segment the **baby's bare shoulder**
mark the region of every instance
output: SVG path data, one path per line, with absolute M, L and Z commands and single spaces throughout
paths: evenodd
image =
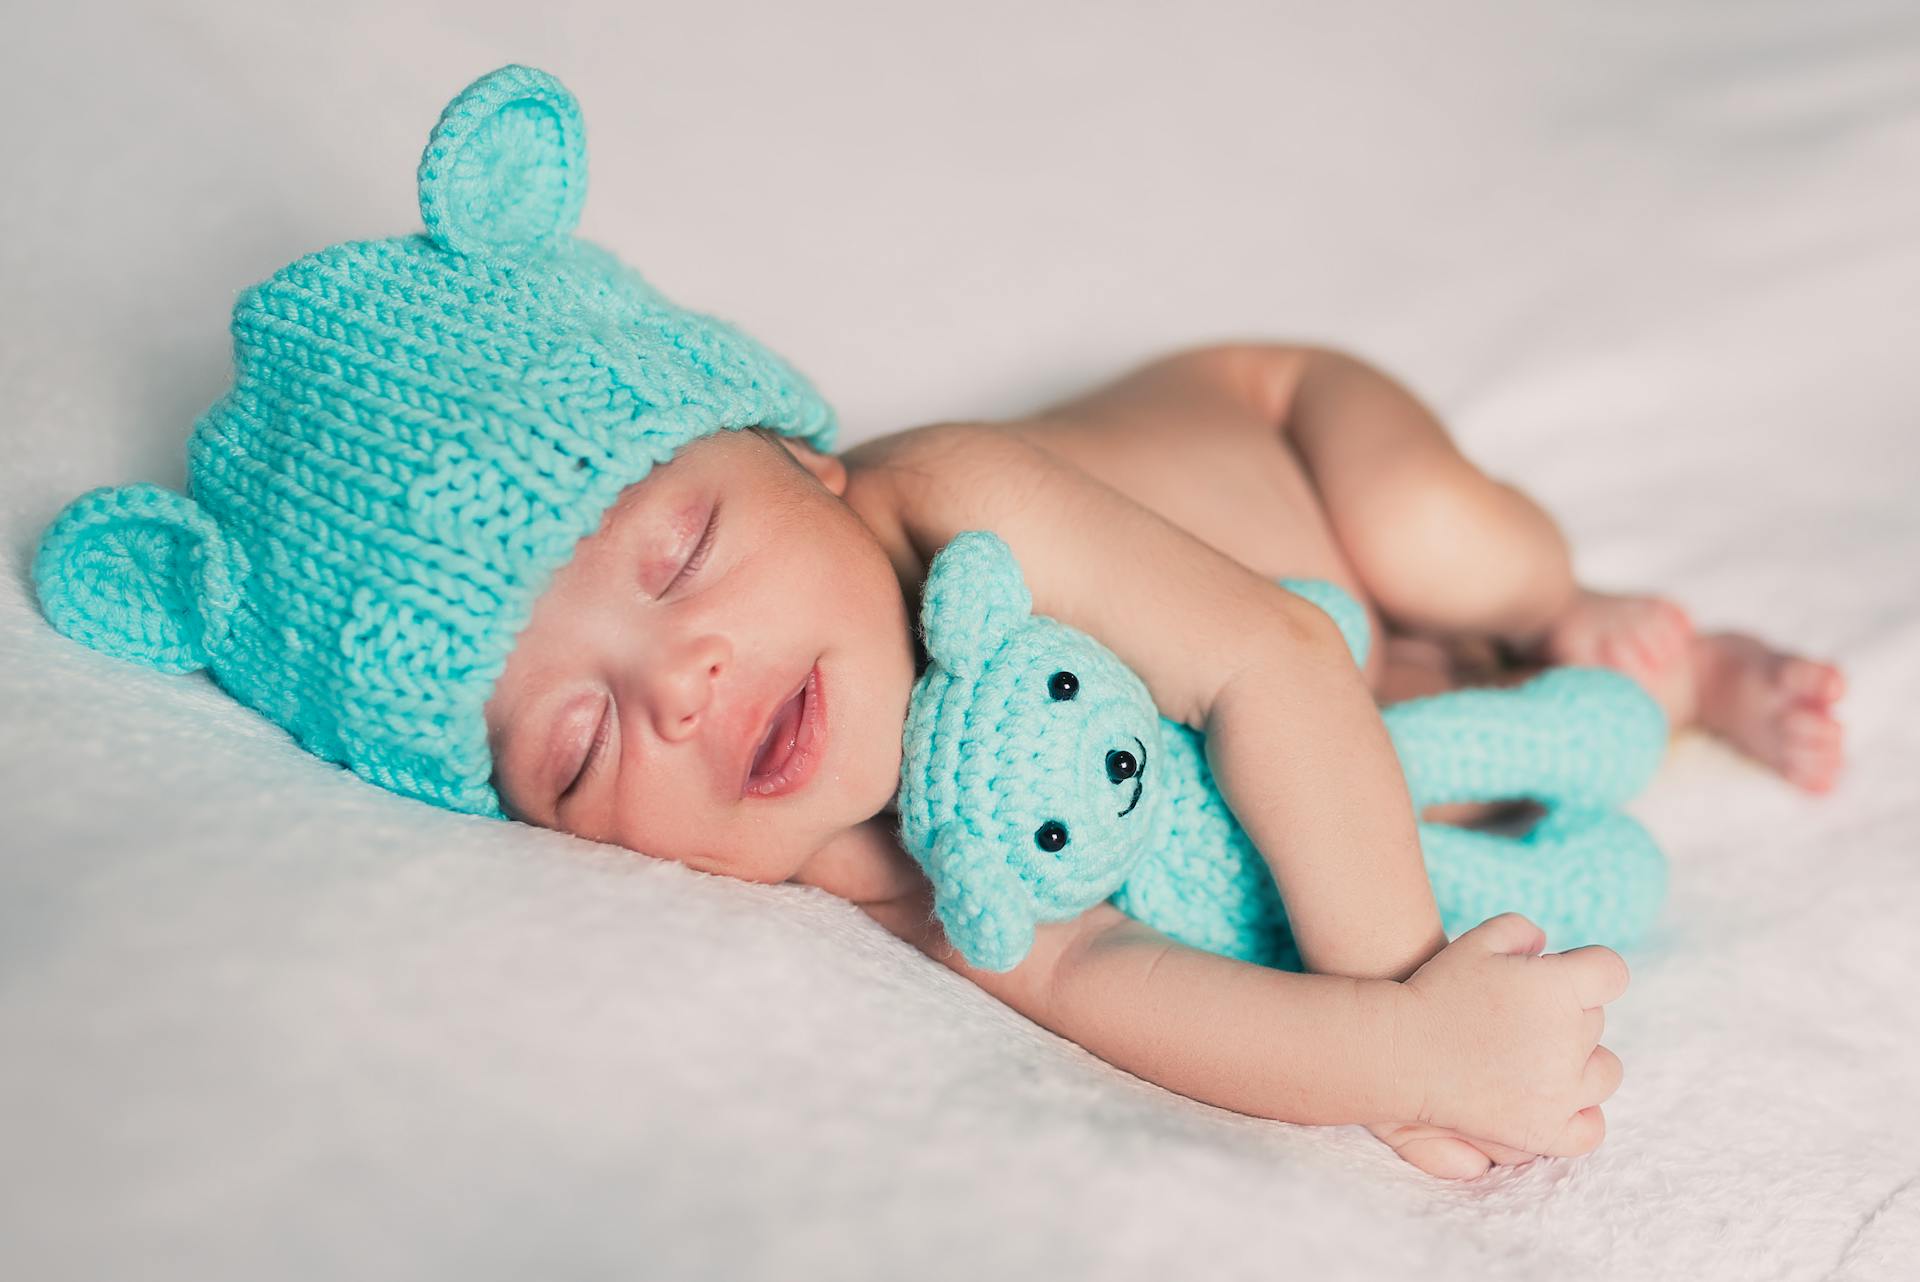
M 1019 435 L 1009 423 L 943 424 L 916 430 L 912 440 L 886 442 L 885 466 L 893 518 L 923 566 L 959 532 L 990 529 L 1010 545 L 1031 593 L 1035 613 L 1060 620 L 1101 640 L 1143 679 L 1163 714 L 1189 725 L 1201 726 L 1215 698 L 1242 662 L 1253 662 L 1293 607 L 1276 585 L 1072 463 Z
M 942 422 L 896 432 L 855 446 L 839 455 L 849 474 L 847 500 L 873 526 L 899 532 L 923 570 L 928 560 L 960 529 L 991 528 L 996 507 L 1043 481 L 1037 451 L 1023 444 L 1010 424 L 987 422 Z
M 1036 607 L 1044 613 L 1036 559 L 1071 555 L 1058 541 L 1059 525 L 1036 517 L 1034 506 L 1073 505 L 1075 495 L 1100 483 L 1067 460 L 1053 455 L 1022 437 L 1015 424 L 996 422 L 946 422 L 904 431 L 843 455 L 849 466 L 849 498 L 872 521 L 876 507 L 910 548 L 923 573 L 933 556 L 962 530 L 990 529 L 1012 542 L 1036 594 Z M 1013 538 L 1016 528 L 1025 532 L 1026 547 Z
M 1020 423 L 955 421 L 929 424 L 887 434 L 848 449 L 839 456 L 851 473 L 873 473 L 903 482 L 911 495 L 916 481 L 921 489 L 986 482 L 998 452 L 1019 434 Z

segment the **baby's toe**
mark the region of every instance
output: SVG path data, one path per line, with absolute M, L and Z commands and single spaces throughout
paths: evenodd
M 1778 687 L 1792 699 L 1802 702 L 1824 706 L 1838 701 L 1844 693 L 1845 681 L 1839 669 L 1833 665 L 1801 657 L 1791 657 L 1782 664 L 1776 676 Z
M 1658 666 L 1644 642 L 1642 634 L 1633 630 L 1614 630 L 1602 635 L 1597 642 L 1597 657 L 1600 665 L 1637 677 L 1644 677 Z
M 1691 618 L 1685 610 L 1676 603 L 1665 599 L 1657 599 L 1653 602 L 1656 624 L 1652 630 L 1654 645 L 1661 660 L 1670 661 L 1679 658 L 1691 643 L 1695 631 Z
M 1660 640 L 1654 629 L 1636 629 L 1626 634 L 1623 640 L 1624 649 L 1630 656 L 1635 671 L 1650 672 L 1660 667 L 1663 661 Z
M 1812 792 L 1824 793 L 1832 790 L 1839 772 L 1840 760 L 1836 753 L 1809 753 L 1789 752 L 1781 766 L 1781 773 L 1790 783 Z
M 1827 792 L 1834 786 L 1844 760 L 1842 731 L 1835 722 L 1817 718 L 1802 724 L 1798 731 L 1786 737 L 1781 752 L 1781 770 L 1790 782 L 1812 791 Z
M 1782 743 L 1789 749 L 1831 747 L 1838 744 L 1842 732 L 1839 724 L 1822 705 L 1801 703 L 1792 705 L 1781 715 L 1780 722 Z

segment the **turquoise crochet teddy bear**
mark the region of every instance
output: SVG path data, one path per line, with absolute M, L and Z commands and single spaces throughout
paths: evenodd
M 1269 966 L 1302 969 L 1270 871 L 1215 787 L 1199 731 L 1160 716 L 1144 683 L 1105 646 L 1079 630 L 1032 612 L 1032 599 L 1012 552 L 997 535 L 978 529 L 960 534 L 935 556 L 923 585 L 921 629 L 930 663 L 913 691 L 904 736 L 899 812 L 901 842 L 928 874 L 947 939 L 976 967 L 1004 972 L 1027 955 L 1038 923 L 1071 918 L 1103 900 L 1188 946 Z M 1545 807 L 1545 817 L 1520 837 L 1421 822 L 1420 841 L 1445 928 L 1451 937 L 1502 911 L 1519 911 L 1541 925 L 1556 949 L 1596 942 L 1627 948 L 1651 923 L 1665 896 L 1665 859 L 1642 826 L 1617 809 L 1643 787 L 1664 757 L 1668 726 L 1661 708 L 1632 680 L 1607 668 L 1554 668 L 1515 688 L 1459 691 L 1394 705 L 1382 711 L 1418 811 L 1435 804 L 1529 799 Z M 1279 583 L 1329 613 L 1362 663 L 1368 638 L 1364 612 L 1352 596 L 1324 581 L 1283 579 Z

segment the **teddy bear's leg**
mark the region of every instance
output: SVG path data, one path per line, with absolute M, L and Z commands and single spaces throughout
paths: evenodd
M 1551 949 L 1562 950 L 1597 943 L 1620 949 L 1633 947 L 1655 920 L 1666 895 L 1666 860 L 1644 827 L 1619 811 L 1553 808 L 1528 835 L 1517 838 L 1435 824 L 1420 825 L 1422 847 L 1446 931 L 1451 938 L 1499 913 L 1516 910 L 1543 927 Z
M 1526 799 L 1596 810 L 1615 808 L 1640 792 L 1664 758 L 1668 736 L 1665 715 L 1658 704 L 1630 678 L 1607 668 L 1551 668 L 1519 687 L 1459 690 L 1393 705 L 1382 714 L 1399 755 L 1417 811 L 1438 804 Z

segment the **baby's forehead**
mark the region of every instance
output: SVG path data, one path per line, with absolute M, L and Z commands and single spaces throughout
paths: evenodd
M 743 450 L 749 460 L 759 449 L 772 448 L 798 468 L 798 462 L 775 440 L 762 447 L 743 439 L 761 435 L 762 429 L 723 429 L 681 444 L 668 459 L 620 489 L 607 504 L 596 530 L 576 543 L 550 579 L 542 599 L 554 591 L 563 574 L 588 572 L 586 550 L 626 543 L 632 522 L 662 520 L 665 533 L 684 537 L 701 518 L 708 486 L 723 485 L 735 504 L 751 500 L 755 487 L 767 484 L 777 475 L 760 466 L 743 466 Z M 517 642 L 510 653 L 518 655 L 525 647 Z
M 667 460 L 656 464 L 643 476 L 623 486 L 609 503 L 601 521 L 604 530 L 656 491 L 671 484 L 688 472 L 690 464 L 701 457 L 702 449 L 712 442 L 717 433 L 681 444 Z
M 742 465 L 754 462 L 770 449 L 796 463 L 771 430 L 757 427 L 716 430 L 684 442 L 677 446 L 666 460 L 656 464 L 647 474 L 623 489 L 622 495 L 661 484 L 668 479 L 694 471 L 723 473 L 728 476 L 757 474 L 756 470 Z

